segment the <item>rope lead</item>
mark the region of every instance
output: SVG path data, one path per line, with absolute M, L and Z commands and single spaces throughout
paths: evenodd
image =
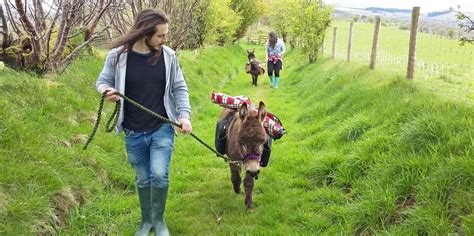
M 180 124 L 179 124 L 156 113 L 152 111 L 131 99 L 124 95 L 118 92 L 114 93 L 119 96 L 129 103 L 144 111 L 153 116 L 163 121 L 171 124 L 177 127 L 181 128 Z M 105 90 L 102 94 L 97 114 L 97 118 L 95 122 L 93 130 L 86 142 L 83 148 L 85 151 L 92 140 L 97 131 L 100 121 L 104 103 L 106 95 L 109 90 Z M 111 116 L 106 124 L 106 132 L 111 132 L 116 125 L 118 121 L 119 111 L 121 104 L 120 100 L 116 102 L 114 110 Z M 221 154 L 194 134 L 189 132 L 190 135 L 207 148 L 213 152 L 219 157 L 223 158 L 225 162 L 227 162 L 238 166 L 242 166 L 241 162 L 233 161 L 229 158 Z

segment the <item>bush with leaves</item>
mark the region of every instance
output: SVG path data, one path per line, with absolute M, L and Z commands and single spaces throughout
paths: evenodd
M 207 0 L 202 0 L 201 4 L 194 13 L 194 22 L 189 30 L 189 34 L 187 38 L 186 47 L 189 48 L 198 48 L 206 44 L 213 44 L 217 43 L 221 45 L 231 42 L 241 20 L 240 16 L 230 8 L 230 0 L 217 1 Z
M 273 3 L 268 9 L 268 13 L 267 13 L 270 25 L 276 32 L 276 33 L 282 37 L 283 41 L 287 42 L 289 38 L 291 22 L 292 18 L 295 15 L 293 14 L 296 10 L 296 2 L 293 0 L 284 0 L 278 1 Z
M 233 40 L 234 42 L 243 37 L 249 27 L 260 19 L 264 12 L 265 5 L 263 0 L 231 0 L 231 9 L 238 14 L 241 18 L 240 24 L 239 24 L 237 29 L 233 36 Z
M 296 13 L 293 18 L 291 26 L 293 35 L 298 37 L 299 41 L 301 42 L 301 46 L 307 54 L 310 63 L 316 62 L 325 37 L 326 30 L 330 25 L 332 17 L 332 8 L 327 6 L 323 5 L 322 0 L 300 0 L 297 5 Z
M 291 48 L 297 47 L 301 47 L 307 52 L 308 58 L 311 63 L 316 61 L 325 36 L 326 30 L 330 25 L 332 17 L 332 8 L 324 5 L 322 0 L 280 0 L 282 1 L 273 2 L 268 9 L 267 17 L 270 21 L 270 26 L 282 37 L 285 42 L 289 43 Z

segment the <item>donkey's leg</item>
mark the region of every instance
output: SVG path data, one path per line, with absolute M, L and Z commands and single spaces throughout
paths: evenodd
M 234 192 L 236 193 L 240 193 L 240 186 L 242 182 L 240 175 L 240 167 L 237 166 L 233 164 L 229 164 L 230 169 L 231 173 L 231 181 L 233 185 Z
M 247 174 L 244 180 L 245 196 L 245 202 L 247 209 L 251 209 L 253 208 L 252 191 L 253 193 L 254 183 L 254 177 L 252 177 L 248 174 Z

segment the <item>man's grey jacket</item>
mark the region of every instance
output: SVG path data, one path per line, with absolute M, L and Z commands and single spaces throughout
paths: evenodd
M 188 89 L 186 84 L 174 50 L 168 47 L 163 45 L 162 49 L 166 71 L 166 84 L 164 96 L 164 105 L 169 119 L 177 122 L 181 118 L 185 118 L 190 119 L 191 109 L 189 100 Z M 127 53 L 123 52 L 120 56 L 118 63 L 116 63 L 117 55 L 121 48 L 113 48 L 108 54 L 103 69 L 98 78 L 96 84 L 96 89 L 100 92 L 101 87 L 110 87 L 115 88 L 120 94 L 125 94 L 125 82 L 127 59 Z M 116 127 L 116 133 L 117 135 L 123 130 L 122 123 L 124 119 L 124 103 L 121 97 L 122 101 L 118 121 Z

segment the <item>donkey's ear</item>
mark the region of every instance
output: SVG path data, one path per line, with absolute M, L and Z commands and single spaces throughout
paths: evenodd
M 247 53 L 248 53 L 252 52 L 250 51 L 247 49 L 246 48 Z
M 255 52 L 255 48 L 253 48 L 251 52 L 254 53 Z
M 244 120 L 248 115 L 248 107 L 246 103 L 244 102 L 239 109 L 239 115 L 240 119 Z
M 261 101 L 260 100 L 258 111 L 258 117 L 261 123 L 262 122 L 264 121 L 267 114 L 266 113 L 265 104 Z

